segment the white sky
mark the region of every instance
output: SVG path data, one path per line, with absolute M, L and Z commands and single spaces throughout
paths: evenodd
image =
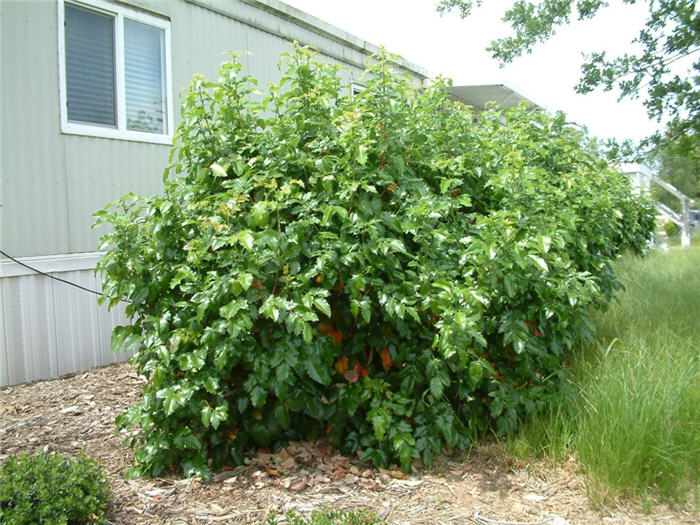
M 659 128 L 659 124 L 648 119 L 640 100 L 625 100 L 618 103 L 616 94 L 598 91 L 585 95 L 577 95 L 573 89 L 580 76 L 580 66 L 583 60 L 582 53 L 606 50 L 611 57 L 625 52 L 643 24 L 647 13 L 646 2 L 622 6 L 619 1 L 601 11 L 594 19 L 582 22 L 575 21 L 559 30 L 557 35 L 549 41 L 536 47 L 532 53 L 501 69 L 485 49 L 494 38 L 507 35 L 509 29 L 500 19 L 509 2 L 501 0 L 487 0 L 483 7 L 475 9 L 469 19 L 461 20 L 456 11 L 441 17 L 435 10 L 436 0 L 283 0 L 284 2 L 315 16 L 373 44 L 380 45 L 429 71 L 432 76 L 440 74 L 453 78 L 455 85 L 503 83 L 550 111 L 563 110 L 569 119 L 586 126 L 592 134 L 602 138 L 641 139 Z

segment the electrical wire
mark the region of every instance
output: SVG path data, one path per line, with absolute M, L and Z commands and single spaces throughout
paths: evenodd
M 96 291 L 83 286 L 73 282 L 63 279 L 42 271 L 16 259 L 0 249 L 0 254 L 18 264 L 28 269 L 46 277 L 59 281 L 96 295 L 102 296 L 102 292 Z

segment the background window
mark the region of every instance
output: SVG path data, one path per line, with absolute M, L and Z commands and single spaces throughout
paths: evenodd
M 114 79 L 114 17 L 72 6 L 66 4 L 65 21 L 66 84 L 68 120 L 116 127 L 117 121 L 116 113 Z
M 75 0 L 70 2 L 59 0 L 59 40 L 62 46 L 61 71 L 62 128 L 63 132 L 113 138 L 171 143 L 171 112 L 169 68 L 169 21 L 102 0 Z

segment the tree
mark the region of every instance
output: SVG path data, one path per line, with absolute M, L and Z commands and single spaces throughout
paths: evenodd
M 663 148 L 677 156 L 697 155 L 700 126 L 700 60 L 696 57 L 700 48 L 700 17 L 697 12 L 695 0 L 648 0 L 649 17 L 632 44 L 638 51 L 610 58 L 605 51 L 593 52 L 586 56 L 580 80 L 575 88 L 578 93 L 588 93 L 599 87 L 606 91 L 618 90 L 621 98 L 642 96 L 649 117 L 658 121 L 668 119 L 665 132 L 660 131 L 644 140 L 640 145 L 643 150 Z M 504 13 L 503 20 L 511 25 L 515 35 L 495 39 L 487 49 L 503 66 L 525 53 L 531 53 L 536 44 L 544 42 L 554 35 L 558 27 L 569 23 L 573 15 L 579 20 L 590 19 L 609 4 L 604 0 L 542 0 L 538 1 L 518 0 Z M 437 5 L 438 12 L 443 13 L 456 9 L 462 18 L 469 16 L 473 7 L 481 5 L 484 0 L 440 0 Z M 693 63 L 684 74 L 677 73 L 671 66 L 683 60 Z M 635 4 L 635 0 L 622 0 L 627 5 Z
M 700 152 L 697 147 L 694 151 L 684 155 L 678 155 L 672 149 L 660 148 L 653 151 L 652 155 L 645 158 L 645 162 L 654 168 L 659 177 L 673 185 L 690 198 L 700 201 Z M 665 204 L 678 212 L 681 212 L 681 203 L 679 199 L 660 187 L 654 186 L 653 191 L 655 199 Z

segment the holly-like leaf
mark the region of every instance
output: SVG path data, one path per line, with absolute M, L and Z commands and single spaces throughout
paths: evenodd
M 319 383 L 325 385 L 330 384 L 331 380 L 330 374 L 328 368 L 322 364 L 318 357 L 319 356 L 313 356 L 305 361 L 306 370 L 310 378 Z
M 222 166 L 217 163 L 210 164 L 210 168 L 215 177 L 227 177 L 228 175 L 226 171 Z

